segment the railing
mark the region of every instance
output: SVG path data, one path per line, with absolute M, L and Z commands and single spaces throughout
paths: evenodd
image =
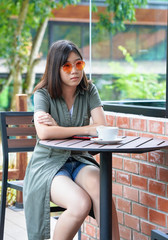
M 156 117 L 162 117 L 164 118 L 168 116 L 168 110 L 166 110 L 166 101 L 164 100 L 139 100 L 135 101 L 133 100 L 128 101 L 124 101 L 120 100 L 122 101 L 103 101 L 104 110 L 106 111 L 115 112 L 126 113 L 131 114 L 135 114 L 147 116 Z

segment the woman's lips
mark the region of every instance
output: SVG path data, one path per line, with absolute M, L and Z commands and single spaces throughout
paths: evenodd
M 78 80 L 80 78 L 78 77 L 73 77 L 69 79 L 73 80 Z

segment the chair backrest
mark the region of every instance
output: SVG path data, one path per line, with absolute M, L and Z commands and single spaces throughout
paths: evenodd
M 4 154 L 8 154 L 10 152 L 24 152 L 33 151 L 34 147 L 36 143 L 36 131 L 32 120 L 33 118 L 33 112 L 0 112 L 1 133 L 2 139 L 2 146 L 3 152 Z

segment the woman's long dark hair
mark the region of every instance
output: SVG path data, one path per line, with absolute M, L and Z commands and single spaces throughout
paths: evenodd
M 60 67 L 64 65 L 67 61 L 70 52 L 73 52 L 77 54 L 82 59 L 83 59 L 79 49 L 78 48 L 75 44 L 70 41 L 66 40 L 60 40 L 54 43 L 53 43 L 48 53 L 45 71 L 40 82 L 35 86 L 34 91 L 34 92 L 38 89 L 45 88 L 47 89 L 52 99 L 53 98 L 57 98 L 61 96 L 62 94 L 61 80 L 60 73 Z M 89 81 L 88 81 L 85 73 L 83 71 L 83 76 L 78 88 L 82 89 L 87 90 Z

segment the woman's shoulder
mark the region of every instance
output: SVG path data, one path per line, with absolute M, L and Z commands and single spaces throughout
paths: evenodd
M 92 91 L 96 89 L 96 85 L 91 81 L 89 81 L 88 88 L 89 91 Z
M 35 93 L 42 93 L 47 94 L 48 92 L 46 88 L 40 88 L 36 90 Z
M 34 100 L 39 101 L 37 102 L 44 100 L 47 102 L 50 102 L 51 100 L 51 98 L 46 88 L 39 88 L 41 89 L 37 89 L 34 93 Z
M 96 86 L 93 82 L 89 82 L 88 91 L 90 95 L 94 94 L 93 95 L 98 93 L 97 87 Z
M 44 95 L 49 97 L 50 96 L 46 88 L 41 88 L 37 89 L 34 93 L 34 95 Z

